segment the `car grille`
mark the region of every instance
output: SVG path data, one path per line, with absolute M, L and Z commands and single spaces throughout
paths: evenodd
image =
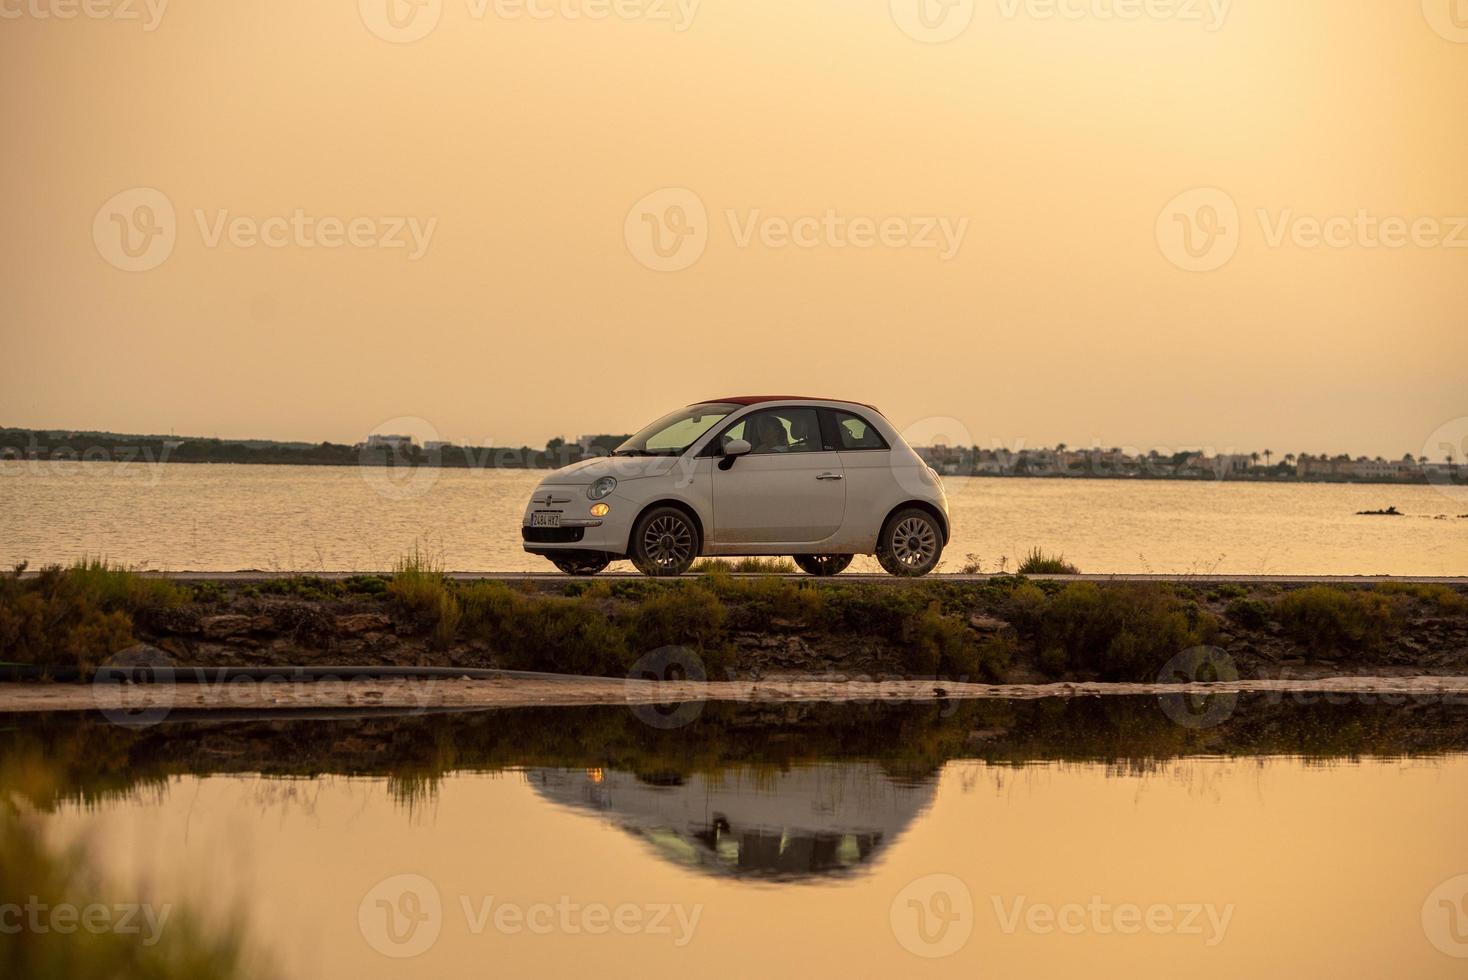
M 580 542 L 584 536 L 584 527 L 534 528 L 527 526 L 522 526 L 522 536 L 524 541 L 530 543 L 571 543 Z

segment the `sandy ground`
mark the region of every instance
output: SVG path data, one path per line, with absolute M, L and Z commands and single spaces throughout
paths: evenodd
M 330 708 L 455 709 L 593 705 L 639 705 L 711 701 L 768 702 L 918 702 L 977 699 L 1032 699 L 1053 697 L 1270 692 L 1294 694 L 1395 697 L 1404 701 L 1459 696 L 1468 704 L 1468 677 L 1337 677 L 1307 680 L 1248 680 L 1207 684 L 1077 683 L 990 685 L 919 681 L 841 681 L 793 678 L 699 683 L 607 680 L 472 680 L 412 679 L 302 682 L 232 682 L 224 684 L 100 685 L 0 683 L 0 712 L 101 711 L 109 713 L 165 713 L 171 710 L 292 710 Z

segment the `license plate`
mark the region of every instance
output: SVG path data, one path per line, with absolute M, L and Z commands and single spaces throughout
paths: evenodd
M 531 527 L 542 528 L 557 528 L 560 526 L 561 514 L 558 512 L 535 512 L 531 514 Z

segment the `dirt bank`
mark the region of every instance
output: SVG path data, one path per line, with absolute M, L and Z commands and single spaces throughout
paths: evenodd
M 95 568 L 0 579 L 0 661 L 89 672 L 100 664 L 139 661 L 184 667 L 379 666 L 505 669 L 608 677 L 676 677 L 747 684 L 790 675 L 888 680 L 941 677 L 940 683 L 1022 684 L 1212 680 L 1283 680 L 1336 676 L 1468 676 L 1468 587 L 1435 583 L 1180 582 L 1068 581 L 1003 577 L 963 582 L 932 578 L 895 587 L 860 580 L 709 575 L 668 581 L 620 578 L 523 580 L 459 579 L 420 569 L 383 576 L 168 581 Z
M 0 684 L 0 712 L 101 711 L 120 714 L 191 710 L 279 710 L 333 708 L 400 709 L 414 710 L 609 705 L 657 705 L 684 702 L 829 702 L 833 703 L 950 701 L 1156 695 L 1178 696 L 1270 692 L 1284 694 L 1331 696 L 1367 695 L 1390 704 L 1392 700 L 1468 704 L 1468 676 L 1348 677 L 1183 684 L 1110 683 L 1098 682 L 999 685 L 924 681 L 852 681 L 817 678 L 782 678 L 757 681 L 662 682 L 591 679 L 555 680 L 382 680 L 155 685 L 85 684 Z

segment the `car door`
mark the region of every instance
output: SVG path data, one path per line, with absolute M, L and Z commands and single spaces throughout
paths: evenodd
M 753 450 L 742 457 L 721 460 L 713 469 L 714 542 L 718 545 L 790 543 L 806 544 L 819 542 L 835 534 L 843 522 L 846 497 L 840 454 L 825 447 L 815 408 L 797 407 L 764 409 L 746 416 L 720 435 L 719 445 L 736 438 L 750 442 Z
M 864 416 L 855 411 L 822 408 L 826 444 L 838 450 L 847 489 L 845 524 L 840 536 L 842 546 L 863 553 L 873 548 L 886 514 L 903 496 L 894 474 L 891 447 Z

